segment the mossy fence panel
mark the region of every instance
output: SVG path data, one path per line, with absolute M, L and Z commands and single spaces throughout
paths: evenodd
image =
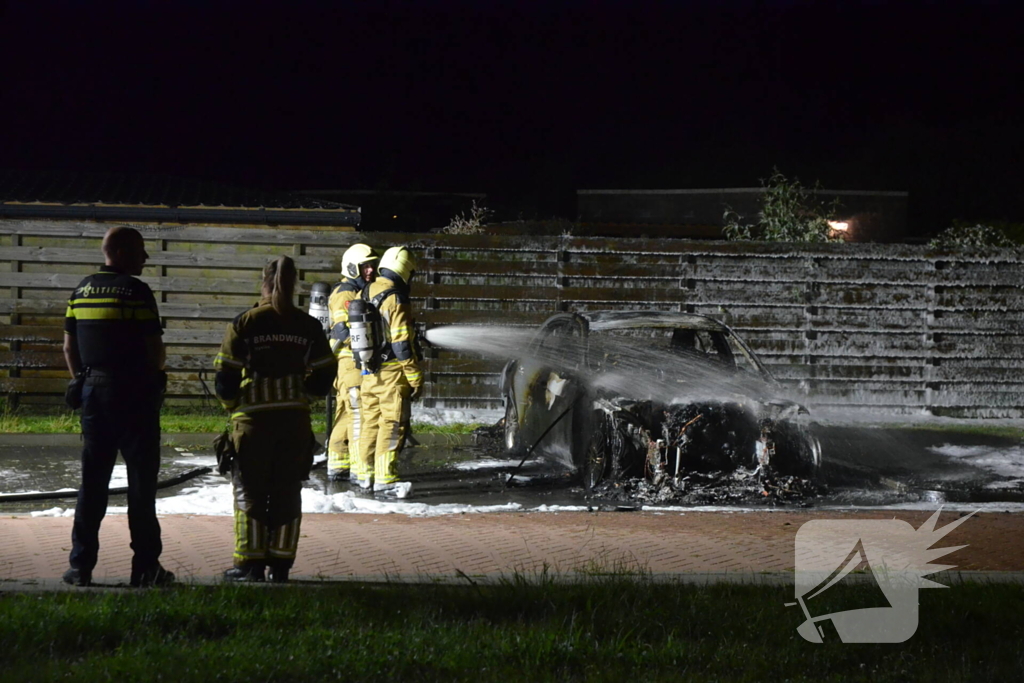
M 156 293 L 164 322 L 170 375 L 169 400 L 193 402 L 205 396 L 201 379 L 212 372 L 212 360 L 227 323 L 257 299 L 261 266 L 282 253 L 295 258 L 300 271 L 300 306 L 305 306 L 312 281 L 336 282 L 343 250 L 360 240 L 381 248 L 402 243 L 413 248 L 420 263 L 412 297 L 417 319 L 429 326 L 468 323 L 531 328 L 557 312 L 607 310 L 681 311 L 709 315 L 732 326 L 764 360 L 788 393 L 815 406 L 976 417 L 1024 417 L 1024 290 L 1020 287 L 1022 255 L 1009 251 L 950 254 L 912 245 L 799 245 L 671 240 L 476 235 L 368 234 L 312 229 L 235 228 L 208 226 L 141 226 L 150 256 L 143 277 Z M 100 261 L 99 244 L 107 225 L 89 222 L 0 220 L 0 260 L 9 264 L 0 274 L 0 390 L 13 402 L 59 404 L 66 376 L 61 350 L 63 314 L 69 293 Z M 479 353 L 429 348 L 424 362 L 428 383 L 423 403 L 438 408 L 499 408 L 498 376 L 504 361 Z

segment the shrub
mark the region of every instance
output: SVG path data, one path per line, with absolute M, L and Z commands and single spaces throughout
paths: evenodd
M 929 242 L 929 247 L 947 249 L 982 248 L 1010 248 L 1018 246 L 999 228 L 990 225 L 976 224 L 972 225 L 955 221 L 954 224 L 941 232 Z
M 816 184 L 813 191 L 806 188 L 796 179 L 790 180 L 776 168 L 767 181 L 761 180 L 763 191 L 761 198 L 762 207 L 755 223 L 745 223 L 743 217 L 729 207 L 724 214 L 725 224 L 723 233 L 727 239 L 790 242 L 823 242 L 842 241 L 843 237 L 831 228 L 828 221 L 834 218 L 839 208 L 839 201 L 823 202 L 816 198 L 815 193 L 821 187 Z
M 474 200 L 470 209 L 470 213 L 467 218 L 464 213 L 459 213 L 456 217 L 452 218 L 448 225 L 441 229 L 441 233 L 446 234 L 469 235 L 483 233 L 487 220 L 492 212 L 484 206 L 478 206 L 475 200 Z

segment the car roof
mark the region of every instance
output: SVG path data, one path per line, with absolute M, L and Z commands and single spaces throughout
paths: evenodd
M 602 310 L 582 312 L 578 314 L 587 320 L 592 331 L 600 331 L 635 328 L 672 328 L 726 332 L 730 331 L 725 325 L 715 319 L 696 314 L 676 312 L 642 311 L 622 311 Z

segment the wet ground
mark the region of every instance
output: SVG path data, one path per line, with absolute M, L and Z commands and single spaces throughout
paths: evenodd
M 455 513 L 468 507 L 498 509 L 533 509 L 543 506 L 631 508 L 639 506 L 810 507 L 870 507 L 906 504 L 979 503 L 1024 503 L 1024 446 L 1019 439 L 945 430 L 830 427 L 818 429 L 826 465 L 819 482 L 781 479 L 767 483 L 748 472 L 692 476 L 672 488 L 650 486 L 638 481 L 607 485 L 588 497 L 575 477 L 529 461 L 521 469 L 490 439 L 423 438 L 424 445 L 405 450 L 399 468 L 414 485 L 410 498 L 399 503 L 416 504 L 408 512 L 422 515 L 426 509 Z M 0 494 L 69 489 L 70 496 L 56 499 L 4 501 L 0 495 L 0 513 L 70 514 L 79 477 L 79 442 L 73 437 L 0 438 Z M 159 491 L 158 509 L 163 513 L 230 514 L 230 487 L 226 479 L 210 471 Z M 316 468 L 304 492 L 304 511 L 317 512 L 349 510 L 375 511 L 379 503 L 390 504 L 344 484 L 329 483 L 322 465 Z M 162 481 L 184 476 L 214 465 L 209 436 L 169 437 L 163 448 Z M 112 487 L 126 485 L 124 465 L 115 467 Z M 110 497 L 111 512 L 123 511 L 126 501 L 122 494 Z M 511 472 L 517 472 L 510 485 L 506 483 Z

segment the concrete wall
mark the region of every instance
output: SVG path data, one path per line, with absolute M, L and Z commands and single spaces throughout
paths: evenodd
M 467 322 L 532 327 L 556 312 L 609 309 L 686 311 L 715 317 L 732 326 L 756 351 L 790 392 L 814 406 L 975 417 L 1024 417 L 1024 291 L 1020 286 L 1023 258 L 1019 252 L 943 253 L 919 246 L 863 244 L 799 245 L 560 237 L 460 236 L 204 227 L 169 227 L 144 230 L 151 258 L 143 277 L 158 295 L 168 343 L 171 399 L 201 396 L 200 371 L 209 370 L 227 322 L 257 299 L 260 267 L 283 252 L 297 259 L 304 293 L 312 281 L 336 281 L 343 249 L 359 240 L 379 246 L 410 244 L 420 261 L 412 300 L 419 320 L 431 326 Z M 107 225 L 66 221 L 0 221 L 0 260 L 7 263 L 0 280 L 0 391 L 25 402 L 58 403 L 67 378 L 60 349 L 62 317 L 70 291 L 99 260 L 99 242 Z M 498 407 L 497 379 L 501 361 L 440 350 L 425 361 L 428 383 L 424 403 L 440 407 Z

